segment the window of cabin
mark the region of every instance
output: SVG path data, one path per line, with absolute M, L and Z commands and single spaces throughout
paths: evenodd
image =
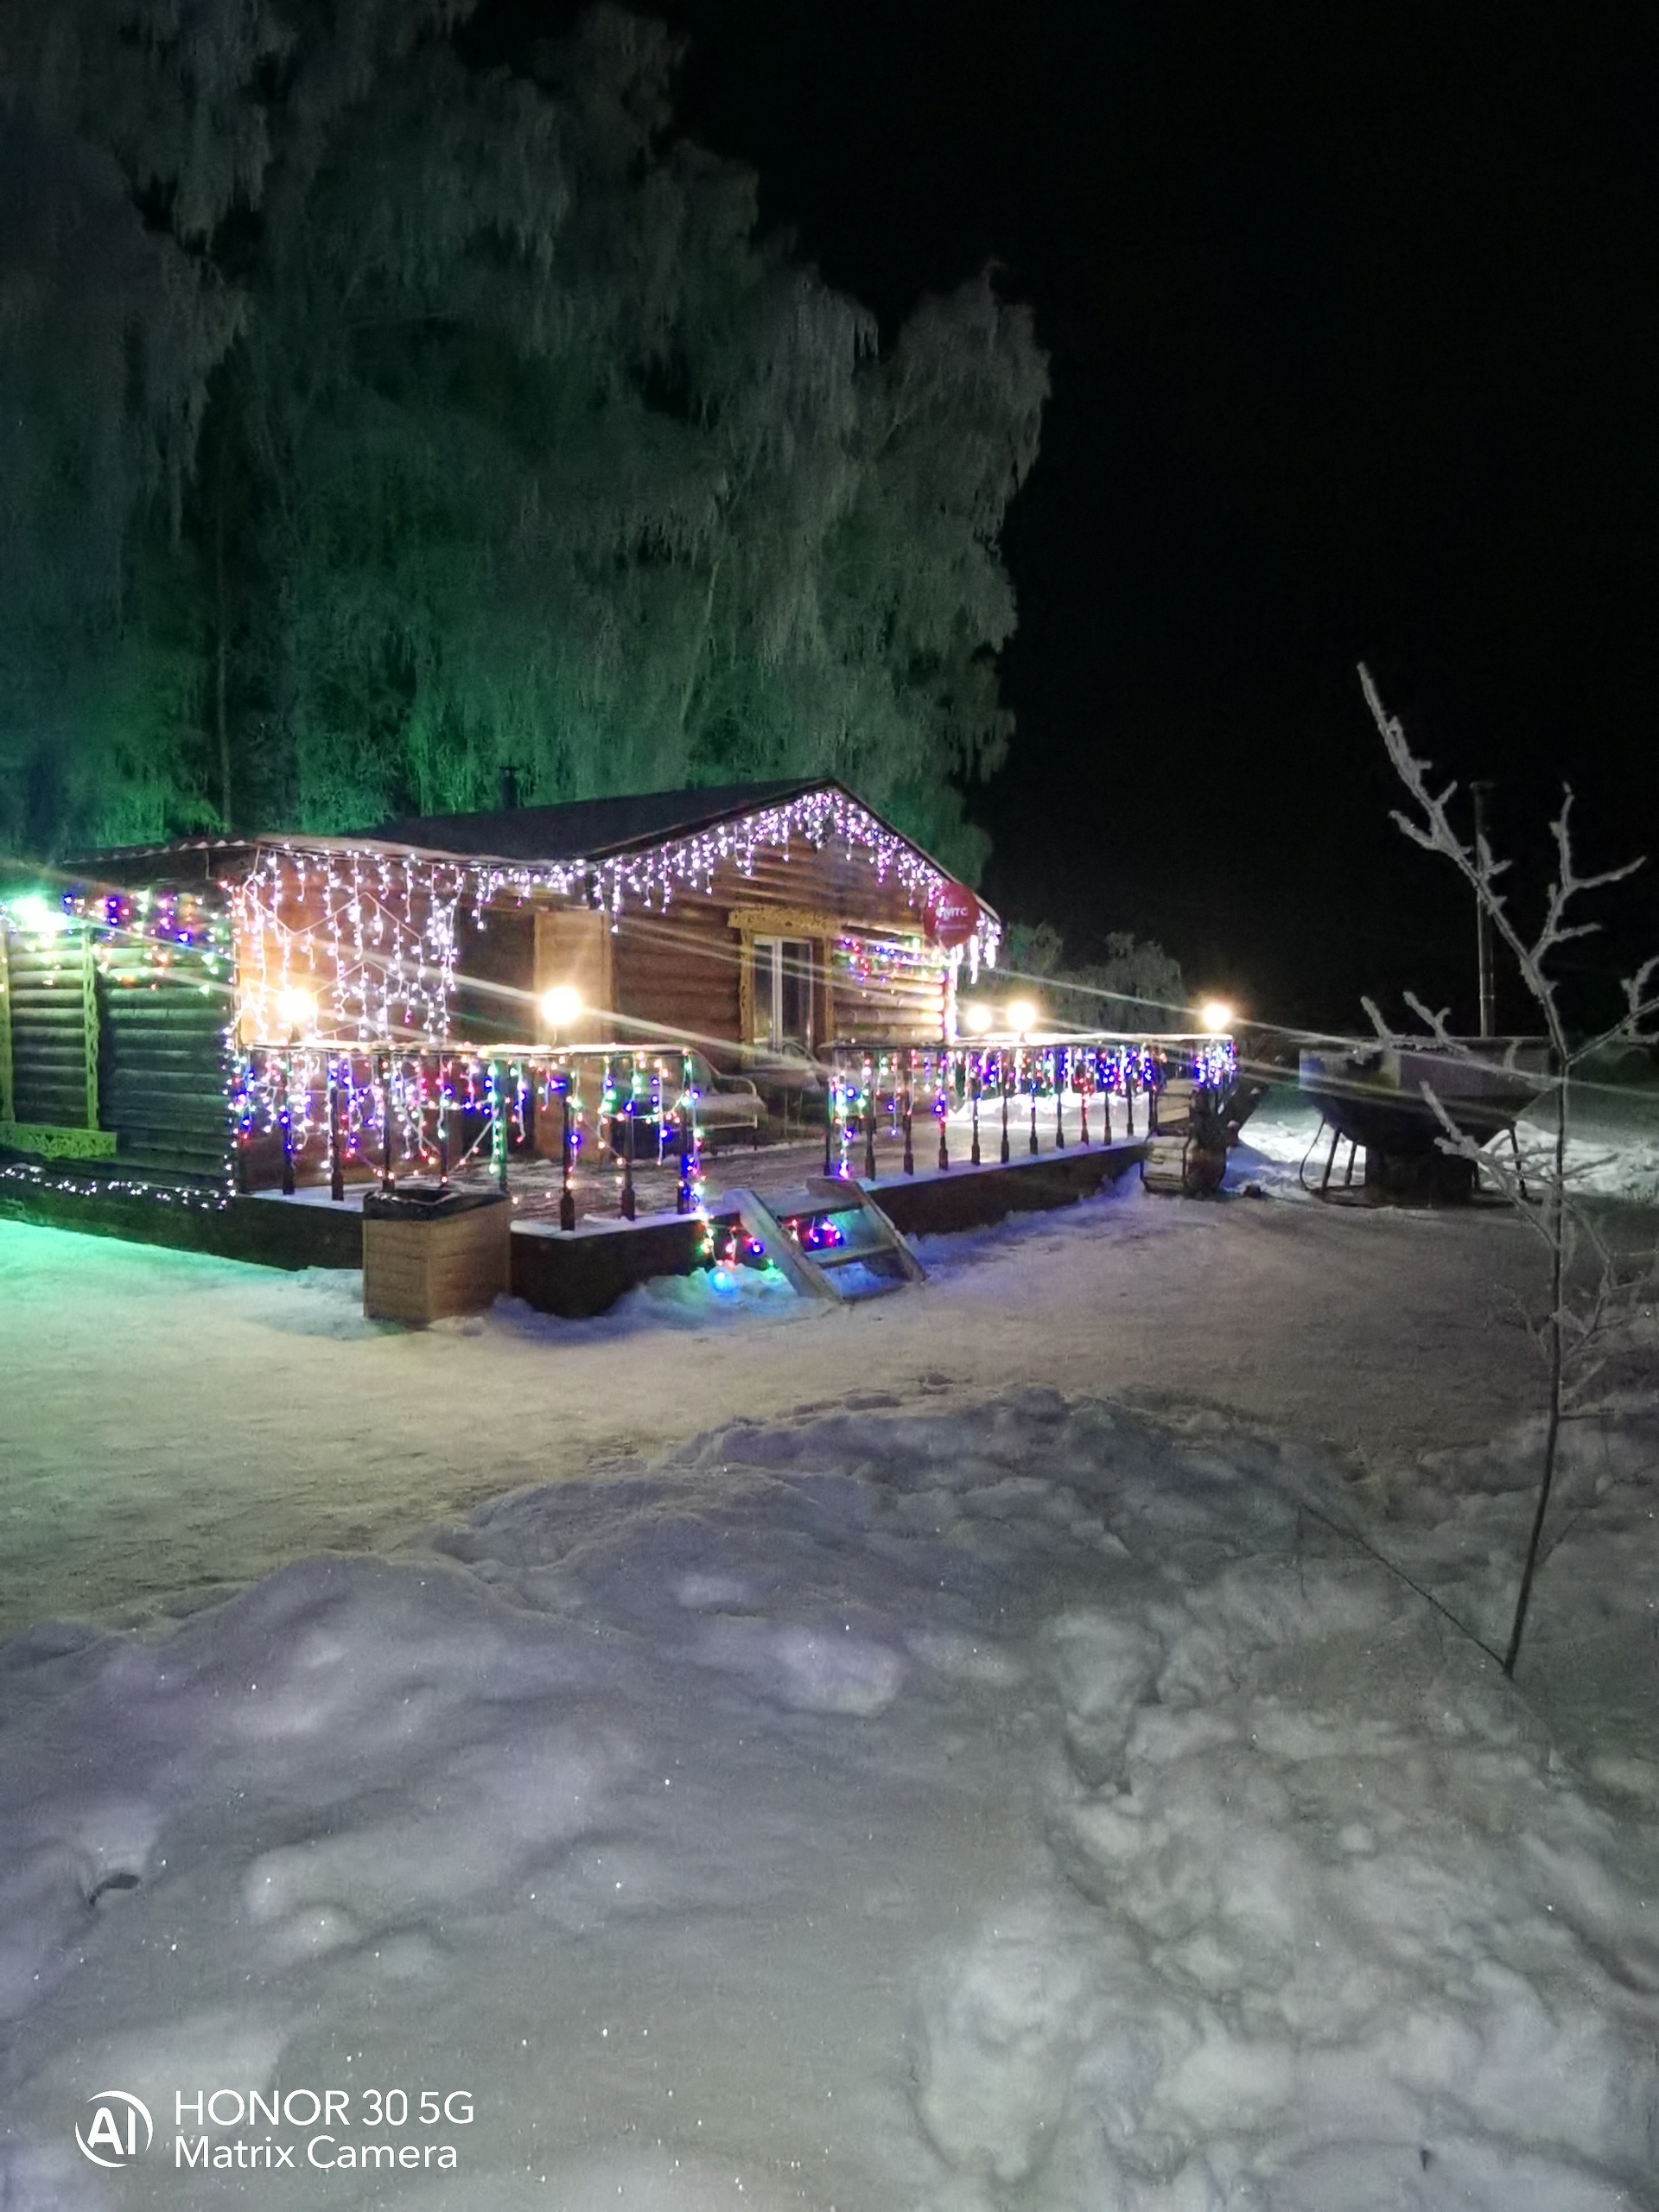
M 809 1047 L 811 1042 L 813 946 L 810 939 L 757 937 L 753 942 L 753 1011 L 751 1043 L 775 1050 L 788 1042 Z

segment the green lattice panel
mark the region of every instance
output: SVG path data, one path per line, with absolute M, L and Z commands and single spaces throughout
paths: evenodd
M 115 1158 L 117 1141 L 115 1132 L 0 1121 L 0 1150 L 14 1151 L 50 1159 L 110 1160 Z

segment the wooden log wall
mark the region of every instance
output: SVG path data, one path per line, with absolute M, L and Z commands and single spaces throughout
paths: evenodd
M 117 1162 L 143 1171 L 212 1179 L 223 1176 L 232 1147 L 229 1056 L 226 1033 L 232 1014 L 231 984 L 210 971 L 202 955 L 180 945 L 162 969 L 149 961 L 143 945 L 117 939 L 99 950 L 100 1011 L 99 1120 L 117 1137 Z
M 772 904 L 819 911 L 881 931 L 920 936 L 924 925 L 920 909 L 910 906 L 902 885 L 892 872 L 880 880 L 861 853 L 833 841 L 818 852 L 798 841 L 788 851 L 765 849 L 757 854 L 753 874 L 745 875 L 732 861 L 718 869 L 713 887 L 714 899 L 724 908 Z
M 172 1177 L 216 1179 L 223 1176 L 231 1142 L 230 1071 L 225 1032 L 230 1018 L 229 982 L 213 974 L 204 952 L 182 944 L 168 948 L 164 964 L 154 961 L 154 948 L 78 923 L 46 938 L 14 931 L 8 936 L 3 1013 L 10 1076 L 2 1117 L 22 1149 L 61 1158 L 113 1159 L 118 1166 Z M 99 1140 L 79 1143 L 77 1133 Z
M 682 892 L 671 899 L 668 915 L 626 910 L 614 938 L 613 971 L 618 1012 L 632 1020 L 657 1024 L 678 1035 L 735 1041 L 739 1036 L 740 1000 L 739 939 L 726 921 L 730 899 Z
M 804 843 L 759 852 L 750 874 L 730 861 L 718 869 L 709 893 L 675 891 L 666 915 L 626 908 L 615 942 L 614 976 L 618 1010 L 627 1016 L 734 1042 L 741 1039 L 743 938 L 760 934 L 805 937 L 815 944 L 812 1020 L 814 1043 L 861 1035 L 925 1043 L 941 1038 L 944 1010 L 943 981 L 938 970 L 879 991 L 855 986 L 835 947 L 842 930 L 891 939 L 921 938 L 922 918 L 893 874 L 880 881 L 861 854 L 833 842 L 818 852 Z M 740 932 L 728 919 L 734 912 L 753 915 L 765 909 L 777 912 L 776 930 L 758 924 Z
M 938 1043 L 944 1033 L 946 988 L 944 974 L 938 965 L 895 956 L 894 939 L 859 936 L 838 942 L 831 954 L 831 976 L 836 1020 L 836 1037 L 856 1043 L 867 1040 L 920 1046 Z
M 534 995 L 536 914 L 532 907 L 514 903 L 490 908 L 480 925 L 465 907 L 458 918 L 456 992 L 453 1009 L 453 1033 L 457 1043 L 501 1042 L 531 1044 L 537 1034 Z
M 944 993 L 938 969 L 924 968 L 914 979 L 873 990 L 854 976 L 836 949 L 842 932 L 920 941 L 923 919 L 893 874 L 879 880 L 861 851 L 833 840 L 819 851 L 804 843 L 760 850 L 747 874 L 734 859 L 721 865 L 708 892 L 674 887 L 666 913 L 628 901 L 609 938 L 605 995 L 617 1015 L 682 1036 L 737 1044 L 742 1037 L 745 947 L 759 933 L 805 938 L 813 943 L 812 1040 L 864 1036 L 927 1043 L 941 1036 Z M 451 1011 L 454 1042 L 531 1043 L 543 1033 L 535 1002 L 554 940 L 543 926 L 545 957 L 537 958 L 535 915 L 559 910 L 552 899 L 503 898 L 478 925 L 464 902 L 457 924 L 457 988 Z M 429 909 L 428 863 L 413 857 L 363 855 L 360 863 L 366 893 L 380 905 L 390 931 L 423 929 Z M 309 936 L 320 965 L 295 969 L 296 980 L 327 990 L 321 872 L 315 860 L 304 874 L 289 870 L 280 912 L 284 927 Z M 255 973 L 251 944 L 239 948 L 245 986 Z M 365 969 L 385 962 L 378 938 L 365 947 Z M 458 863 L 436 863 L 435 877 L 453 881 Z M 775 931 L 753 918 L 763 910 L 778 913 Z M 741 930 L 731 924 L 736 911 L 750 917 Z
M 8 940 L 6 1007 L 10 1027 L 10 1097 L 7 1119 L 20 1124 L 67 1129 L 92 1128 L 96 1122 L 98 1035 L 88 933 L 80 925 L 41 938 L 13 932 Z
M 318 1033 L 341 1044 L 380 1041 L 389 1026 L 391 1035 L 419 1036 L 439 1005 L 428 933 L 433 912 L 435 880 L 444 907 L 449 906 L 463 863 L 433 863 L 398 852 L 323 853 L 299 849 L 281 856 L 280 893 L 272 925 L 270 887 L 263 887 L 257 908 L 245 908 L 238 919 L 236 956 L 243 1016 L 242 1042 L 274 1046 L 284 1041 L 284 1018 L 276 1001 L 287 957 L 287 982 L 315 994 Z M 482 932 L 474 928 L 465 903 L 456 918 L 459 954 L 486 984 L 512 961 L 493 914 Z M 503 1009 L 493 995 L 481 991 L 467 1008 L 476 1035 L 500 1035 Z M 336 936 L 328 925 L 331 909 L 337 921 L 340 974 L 335 972 Z

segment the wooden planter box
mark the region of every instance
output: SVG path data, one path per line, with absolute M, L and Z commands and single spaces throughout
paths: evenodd
M 364 1312 L 367 1317 L 423 1325 L 437 1319 L 484 1310 L 509 1288 L 512 1206 L 499 1193 L 451 1192 L 442 1195 L 372 1196 L 365 1199 L 363 1211 Z

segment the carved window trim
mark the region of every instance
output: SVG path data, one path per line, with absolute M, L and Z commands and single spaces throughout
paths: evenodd
M 821 1047 L 836 1035 L 832 949 L 841 938 L 851 936 L 925 942 L 919 918 L 913 930 L 838 915 L 821 910 L 782 905 L 751 905 L 728 910 L 727 924 L 739 937 L 739 1021 L 741 1043 L 746 1051 L 754 1050 L 755 981 L 755 942 L 758 938 L 794 938 L 811 941 L 817 948 L 813 978 L 814 1020 L 812 1026 L 814 1047 Z M 941 950 L 938 959 L 942 971 L 949 967 L 949 956 Z

